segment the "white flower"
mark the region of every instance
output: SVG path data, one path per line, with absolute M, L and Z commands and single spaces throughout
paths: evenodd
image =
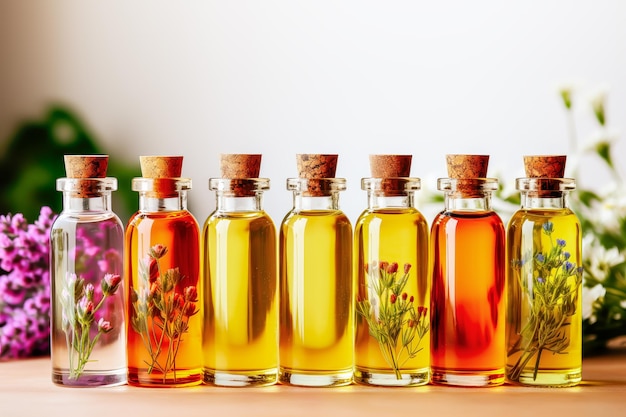
M 597 284 L 597 285 L 591 288 L 583 287 L 582 292 L 582 316 L 583 320 L 589 319 L 590 323 L 593 323 L 597 320 L 594 314 L 594 307 L 598 301 L 599 301 L 605 296 L 606 290 L 601 284 Z
M 601 245 L 599 241 L 592 235 L 587 235 L 583 240 L 583 249 L 589 273 L 597 280 L 601 282 L 608 276 L 611 268 L 625 261 L 625 257 L 623 253 L 620 253 L 619 248 L 613 247 L 608 249 Z

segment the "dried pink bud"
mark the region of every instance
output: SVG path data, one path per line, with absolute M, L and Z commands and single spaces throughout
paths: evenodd
M 389 264 L 387 263 L 389 262 L 381 261 L 379 264 L 379 268 L 384 271 L 386 271 L 387 268 Z
M 159 259 L 164 256 L 167 252 L 167 247 L 161 244 L 157 244 L 153 246 L 152 246 L 149 251 L 149 256 L 154 259 Z
M 402 294 L 402 300 L 406 300 L 408 296 L 408 295 L 406 292 Z
M 184 289 L 184 296 L 186 301 L 191 302 L 197 302 L 198 293 L 196 287 L 194 286 L 189 286 Z
M 411 266 L 411 264 L 407 263 L 405 263 L 404 268 L 404 274 L 408 274 L 410 270 Z
M 397 299 L 397 295 L 395 294 L 391 294 L 390 298 L 390 302 L 393 304 L 395 303 Z
M 394 263 L 389 264 L 387 268 L 386 269 L 387 273 L 390 274 L 396 273 L 398 270 L 398 263 L 394 262 Z
M 412 302 L 410 303 L 414 302 L 414 296 L 412 296 L 409 298 L 409 302 Z
M 100 318 L 98 322 L 98 328 L 100 332 L 106 333 L 110 332 L 112 329 L 111 323 L 108 321 L 104 320 L 104 318 Z
M 114 294 L 117 290 L 121 282 L 121 276 L 118 274 L 113 274 L 107 273 L 104 277 L 101 283 L 102 290 L 104 295 L 110 295 Z

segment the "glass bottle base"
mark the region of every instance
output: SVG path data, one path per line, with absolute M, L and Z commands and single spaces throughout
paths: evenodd
M 175 373 L 171 372 L 165 376 L 159 372 L 155 372 L 149 373 L 145 370 L 138 372 L 130 369 L 128 373 L 128 384 L 132 386 L 158 388 L 171 388 L 186 387 L 200 385 L 202 382 L 202 372 L 199 370 L 186 370 L 184 371 L 180 370 Z
M 522 372 L 516 381 L 508 380 L 510 383 L 519 385 L 539 387 L 550 387 L 554 388 L 563 387 L 570 387 L 578 385 L 581 382 L 582 378 L 581 368 L 574 368 L 576 369 L 560 370 L 540 370 L 535 377 L 533 368 L 526 372 Z
M 266 386 L 276 384 L 278 381 L 278 372 L 276 369 L 260 371 L 240 372 L 232 372 L 218 371 L 210 369 L 204 369 L 203 374 L 203 382 L 212 385 L 228 387 L 243 387 Z
M 424 385 L 429 382 L 430 373 L 429 368 L 426 368 L 418 370 L 410 370 L 402 371 L 401 375 L 401 379 L 398 379 L 395 373 L 391 371 L 374 370 L 365 368 L 356 367 L 354 374 L 354 382 L 365 385 L 395 387 L 393 386 L 406 387 Z
M 282 384 L 297 386 L 316 387 L 333 387 L 349 385 L 353 382 L 353 370 L 351 369 L 337 372 L 321 372 L 303 371 L 280 368 L 279 381 Z
M 106 372 L 98 371 L 84 371 L 78 378 L 70 377 L 69 371 L 53 370 L 52 375 L 52 382 L 57 385 L 71 387 L 109 387 L 123 385 L 127 383 L 127 377 L 126 368 Z
M 491 371 L 480 371 L 476 370 L 472 371 L 459 371 L 433 368 L 432 370 L 431 383 L 439 385 L 446 385 L 470 387 L 489 387 L 502 385 L 505 380 L 504 373 L 504 369 L 500 369 Z

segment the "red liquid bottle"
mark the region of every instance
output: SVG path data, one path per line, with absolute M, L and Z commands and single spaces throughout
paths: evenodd
M 433 278 L 431 297 L 431 358 L 432 382 L 436 384 L 467 386 L 494 386 L 504 383 L 505 349 L 505 301 L 504 297 L 505 279 L 505 231 L 502 220 L 491 208 L 491 193 L 497 189 L 497 180 L 486 178 L 488 156 L 468 155 L 447 155 L 449 178 L 439 179 L 438 188 L 445 192 L 445 209 L 435 217 L 431 230 L 431 245 Z

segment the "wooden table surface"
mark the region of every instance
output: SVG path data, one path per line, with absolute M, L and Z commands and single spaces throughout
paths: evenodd
M 578 416 L 613 417 L 626 416 L 626 350 L 596 357 L 586 358 L 583 363 L 583 381 L 579 386 L 571 388 L 530 388 L 507 385 L 493 388 L 464 388 L 432 386 L 405 388 L 377 388 L 354 385 L 336 388 L 306 388 L 283 386 L 256 388 L 223 388 L 207 386 L 166 389 L 122 386 L 109 388 L 74 388 L 56 387 L 50 380 L 50 358 L 27 359 L 0 363 L 0 417 L 26 416 L 137 417 L 167 417 L 278 416 L 304 417 L 309 416 L 396 416 L 400 417 L 445 416 L 546 416 L 563 417 Z

